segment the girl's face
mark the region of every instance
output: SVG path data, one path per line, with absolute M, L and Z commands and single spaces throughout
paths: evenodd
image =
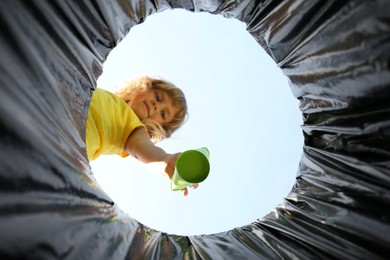
M 157 89 L 148 89 L 146 91 L 134 94 L 128 104 L 134 111 L 141 121 L 146 118 L 149 118 L 154 120 L 162 126 L 171 121 L 174 117 L 177 111 L 177 108 L 173 106 L 171 98 L 167 95 L 165 91 Z

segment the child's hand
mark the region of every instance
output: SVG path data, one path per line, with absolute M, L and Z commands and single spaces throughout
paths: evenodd
M 177 159 L 180 154 L 181 153 L 177 153 L 175 154 L 169 154 L 164 160 L 165 163 L 163 169 L 161 170 L 163 175 L 167 176 L 170 179 L 172 179 L 174 173 L 176 162 Z
M 151 167 L 165 175 L 170 179 L 172 179 L 174 172 L 177 158 L 181 153 L 172 154 L 168 154 L 161 148 L 152 143 L 149 136 L 147 132 L 144 127 L 139 127 L 132 132 L 127 141 L 125 149 L 130 155 L 147 164 Z M 182 194 L 187 197 L 188 193 L 188 189 L 182 189 Z M 193 188 L 197 188 L 199 184 L 195 184 L 190 186 Z
M 166 176 L 171 180 L 173 176 L 177 159 L 180 154 L 181 153 L 175 153 L 177 154 L 172 154 L 166 157 L 164 161 L 165 162 L 165 166 L 163 170 L 162 169 L 162 174 Z M 184 195 L 182 196 L 187 196 L 188 194 L 188 190 L 189 189 L 185 188 L 181 190 L 181 193 Z M 190 187 L 194 189 L 198 188 L 199 184 L 194 184 L 190 186 Z

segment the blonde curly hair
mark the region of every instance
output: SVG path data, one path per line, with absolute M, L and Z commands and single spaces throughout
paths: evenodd
M 121 98 L 127 103 L 129 102 L 134 93 L 139 93 L 151 89 L 164 91 L 172 100 L 172 105 L 178 110 L 171 121 L 163 125 L 161 125 L 155 121 L 148 118 L 141 121 L 145 124 L 152 141 L 156 143 L 157 142 L 167 138 L 171 137 L 172 133 L 182 126 L 185 122 L 188 115 L 187 103 L 184 95 L 183 91 L 170 82 L 160 79 L 144 76 L 135 80 L 126 82 L 119 87 L 115 94 Z

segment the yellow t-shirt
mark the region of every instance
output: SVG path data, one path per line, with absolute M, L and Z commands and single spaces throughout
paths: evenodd
M 120 98 L 114 94 L 105 90 L 97 88 L 94 92 L 91 99 L 87 120 L 86 135 L 86 148 L 89 161 L 94 160 L 102 154 L 117 154 L 123 157 L 128 156 L 128 153 L 124 151 L 125 145 L 128 138 L 132 131 L 137 127 L 144 126 L 131 108 Z

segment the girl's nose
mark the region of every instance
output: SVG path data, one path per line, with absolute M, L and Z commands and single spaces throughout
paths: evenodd
M 157 102 L 153 101 L 152 102 L 154 112 L 155 110 L 156 112 L 159 108 L 159 104 Z

